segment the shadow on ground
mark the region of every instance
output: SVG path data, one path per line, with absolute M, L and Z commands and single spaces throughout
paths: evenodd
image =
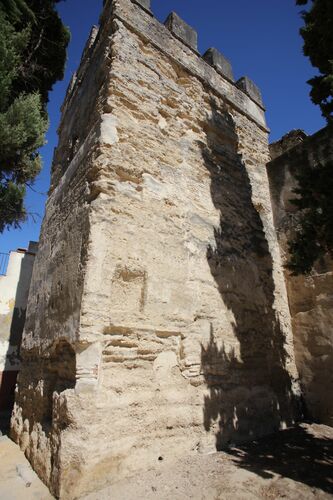
M 316 427 L 315 423 L 311 428 L 304 424 L 295 428 L 289 429 L 256 441 L 240 445 L 225 451 L 233 457 L 236 465 L 254 473 L 265 479 L 272 479 L 274 474 L 300 482 L 311 487 L 318 488 L 333 495 L 333 429 L 326 426 L 327 432 L 312 432 Z M 316 426 L 321 429 L 325 426 Z

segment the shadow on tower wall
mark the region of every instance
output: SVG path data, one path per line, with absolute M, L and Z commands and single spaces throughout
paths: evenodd
M 220 214 L 220 226 L 215 231 L 215 247 L 209 246 L 207 250 L 207 259 L 213 276 L 224 304 L 232 313 L 234 320 L 232 326 L 236 338 L 239 343 L 240 355 L 236 356 L 235 351 L 227 352 L 223 343 L 223 333 L 214 332 L 212 327 L 209 345 L 202 345 L 201 368 L 210 392 L 204 402 L 204 420 L 205 430 L 215 430 L 217 450 L 232 441 L 247 440 L 279 430 L 281 424 L 291 425 L 299 410 L 298 403 L 292 393 L 292 382 L 285 368 L 287 354 L 284 347 L 284 337 L 274 307 L 274 285 L 272 273 L 273 264 L 261 219 L 252 201 L 251 183 L 245 166 L 239 153 L 239 146 L 234 121 L 227 111 L 219 109 L 212 100 L 212 116 L 206 128 L 207 145 L 201 143 L 203 158 L 211 179 L 211 195 L 214 205 Z

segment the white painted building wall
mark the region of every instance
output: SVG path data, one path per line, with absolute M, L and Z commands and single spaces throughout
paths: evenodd
M 35 256 L 37 249 L 37 243 L 30 241 L 28 250 L 23 249 L 19 249 L 10 253 L 6 275 L 0 276 L 0 412 L 6 409 L 15 383 L 17 373 L 20 368 L 20 362 L 19 353 L 22 334 L 24 325 L 26 309 L 32 272 Z

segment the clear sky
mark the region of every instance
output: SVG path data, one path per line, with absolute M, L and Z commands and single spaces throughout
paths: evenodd
M 318 108 L 312 104 L 308 95 L 309 87 L 305 82 L 314 75 L 315 71 L 302 53 L 302 40 L 299 34 L 299 29 L 302 24 L 299 13 L 301 9 L 295 6 L 295 0 L 152 0 L 152 9 L 158 20 L 163 21 L 171 11 L 176 11 L 181 17 L 198 31 L 199 52 L 204 53 L 208 47 L 216 47 L 232 62 L 235 79 L 247 74 L 260 87 L 267 110 L 267 121 L 271 131 L 270 141 L 277 140 L 291 129 L 300 128 L 311 134 L 325 125 Z M 28 211 L 38 215 L 30 219 L 17 230 L 12 229 L 0 235 L 0 252 L 7 252 L 20 247 L 27 248 L 29 240 L 38 240 L 50 178 L 49 175 L 53 152 L 57 142 L 57 128 L 60 117 L 60 109 L 69 80 L 79 64 L 83 47 L 93 24 L 97 24 L 102 5 L 102 0 L 66 0 L 58 4 L 58 10 L 65 24 L 69 26 L 72 35 L 68 53 L 68 58 L 64 80 L 56 84 L 50 95 L 49 111 L 50 119 L 50 126 L 47 136 L 47 143 L 41 150 L 44 166 L 34 186 L 37 193 L 29 190 L 26 201 Z

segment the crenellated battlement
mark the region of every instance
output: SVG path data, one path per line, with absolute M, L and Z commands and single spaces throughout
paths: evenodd
M 211 66 L 224 78 L 233 84 L 253 101 L 264 111 L 264 107 L 260 91 L 254 82 L 247 76 L 242 77 L 235 83 L 233 75 L 231 63 L 220 51 L 215 48 L 209 48 L 202 57 L 198 51 L 198 35 L 195 29 L 189 25 L 174 12 L 171 12 L 164 23 L 164 25 L 170 32 L 170 33 L 187 47 L 193 50 L 193 52 Z M 150 6 L 150 0 L 129 0 L 138 6 L 143 7 L 146 12 L 153 16 Z M 163 26 L 159 21 L 154 18 L 156 21 L 155 28 L 160 24 L 161 30 Z M 246 113 L 246 100 L 243 103 L 243 109 Z M 210 83 L 209 75 L 207 75 L 207 83 Z M 198 58 L 198 63 L 200 66 L 201 62 Z M 117 7 L 115 13 L 117 16 Z M 108 0 L 111 2 L 116 0 Z
M 183 20 L 174 12 L 171 12 L 167 18 L 164 24 L 176 38 L 181 41 L 199 55 L 197 46 L 198 36 L 197 32 Z M 231 63 L 229 61 L 220 51 L 215 48 L 209 48 L 202 57 L 209 64 L 225 78 L 234 83 L 234 80 Z M 246 94 L 257 104 L 264 109 L 261 93 L 258 87 L 251 79 L 246 76 L 242 76 L 236 83 L 236 86 Z M 142 7 L 152 15 L 151 6 L 151 0 L 130 0 L 134 3 Z
M 150 0 L 106 0 L 101 17 L 101 30 L 106 24 L 111 27 L 113 21 L 118 20 L 124 23 L 140 36 L 148 40 L 156 47 L 200 79 L 206 85 L 210 87 L 239 111 L 248 116 L 267 132 L 268 130 L 264 114 L 265 110 L 259 88 L 255 84 L 250 78 L 244 76 L 235 82 L 231 63 L 217 48 L 210 48 L 201 56 L 197 49 L 198 39 L 197 32 L 175 13 L 171 12 L 163 24 L 155 18 L 151 10 Z M 80 68 L 86 67 L 86 60 L 91 58 L 92 48 L 98 35 L 95 28 L 91 34 L 83 53 Z M 64 106 L 65 110 L 74 90 L 75 84 L 81 84 L 76 74 L 70 84 Z M 81 81 L 84 72 L 80 69 Z

